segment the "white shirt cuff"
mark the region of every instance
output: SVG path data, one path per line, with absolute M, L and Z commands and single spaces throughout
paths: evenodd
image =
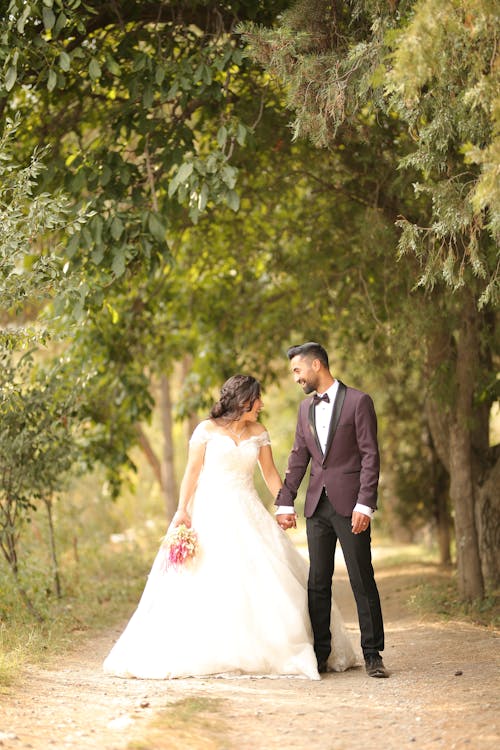
M 295 511 L 293 506 L 278 506 L 275 512 L 275 515 L 285 514 L 290 515 L 288 514 L 292 514 L 296 515 Z
M 357 503 L 354 508 L 354 512 L 359 512 L 363 514 L 369 516 L 367 517 L 372 518 L 374 513 L 374 509 L 370 507 L 363 504 Z

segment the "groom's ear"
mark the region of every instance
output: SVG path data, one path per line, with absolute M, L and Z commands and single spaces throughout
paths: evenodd
M 321 368 L 321 361 L 317 358 L 312 360 L 311 365 L 312 369 L 316 372 L 318 372 Z

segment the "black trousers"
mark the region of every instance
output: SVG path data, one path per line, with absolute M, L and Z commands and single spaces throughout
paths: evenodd
M 331 636 L 330 627 L 332 588 L 332 579 L 334 571 L 334 558 L 337 540 L 340 541 L 352 589 L 356 603 L 361 634 L 361 646 L 365 657 L 382 651 L 384 647 L 384 629 L 379 595 L 374 576 L 371 557 L 371 544 L 370 525 L 366 531 L 356 535 L 352 533 L 351 518 L 337 514 L 324 492 L 312 517 L 306 519 L 306 524 L 310 563 L 308 590 L 309 611 L 314 637 L 314 648 L 319 663 L 327 660 L 331 650 Z

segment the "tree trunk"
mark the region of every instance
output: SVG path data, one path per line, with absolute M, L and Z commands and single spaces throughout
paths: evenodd
M 500 494 L 499 490 L 500 484 L 500 444 L 492 452 L 493 466 L 484 482 L 477 492 L 476 519 L 478 533 L 482 572 L 487 592 L 493 592 L 500 584 Z
M 433 443 L 432 437 L 429 433 L 429 446 L 432 458 L 431 469 L 431 474 L 434 508 L 434 513 L 436 524 L 440 563 L 448 566 L 451 562 L 451 552 L 450 548 L 451 538 L 450 529 L 451 523 L 451 519 L 449 511 L 449 476 L 438 456 Z
M 153 449 L 149 439 L 145 433 L 141 425 L 137 424 L 135 428 L 138 438 L 139 445 L 145 456 L 152 470 L 155 477 L 163 491 L 163 480 L 161 463 Z
M 446 492 L 437 496 L 436 515 L 437 530 L 440 565 L 447 566 L 451 565 L 451 551 L 450 546 L 451 542 L 450 523 L 451 519 L 449 514 L 447 501 L 448 497 L 448 482 L 446 482 Z
M 479 547 L 475 516 L 475 480 L 473 467 L 472 435 L 475 415 L 473 408 L 475 381 L 478 372 L 479 358 L 479 340 L 476 311 L 473 298 L 469 298 L 463 310 L 457 335 L 456 386 L 455 407 L 450 432 L 450 496 L 455 515 L 455 530 L 457 553 L 458 586 L 461 597 L 468 601 L 482 598 L 484 594 L 484 586 L 479 553 Z
M 47 512 L 49 528 L 49 546 L 50 548 L 56 595 L 58 599 L 62 599 L 62 590 L 59 566 L 57 556 L 55 537 L 55 532 L 52 511 L 52 498 L 44 498 L 44 502 Z
M 169 522 L 172 518 L 177 508 L 178 500 L 178 492 L 177 485 L 175 477 L 173 435 L 172 412 L 172 404 L 171 400 L 169 379 L 165 375 L 161 377 L 160 387 L 161 389 L 161 417 L 164 441 L 163 454 L 162 477 L 162 488 L 164 497 L 167 520 Z
M 19 573 L 17 569 L 12 569 L 13 574 L 16 588 L 20 596 L 26 607 L 33 617 L 40 623 L 44 622 L 45 618 L 38 610 L 34 605 L 31 600 L 27 592 L 24 587 L 20 584 L 19 577 Z

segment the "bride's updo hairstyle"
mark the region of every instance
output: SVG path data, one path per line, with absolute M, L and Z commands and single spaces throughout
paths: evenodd
M 239 374 L 233 376 L 226 381 L 221 388 L 219 400 L 212 408 L 209 416 L 214 419 L 223 418 L 234 421 L 239 419 L 246 412 L 251 411 L 256 400 L 260 398 L 261 392 L 260 384 L 254 377 Z

